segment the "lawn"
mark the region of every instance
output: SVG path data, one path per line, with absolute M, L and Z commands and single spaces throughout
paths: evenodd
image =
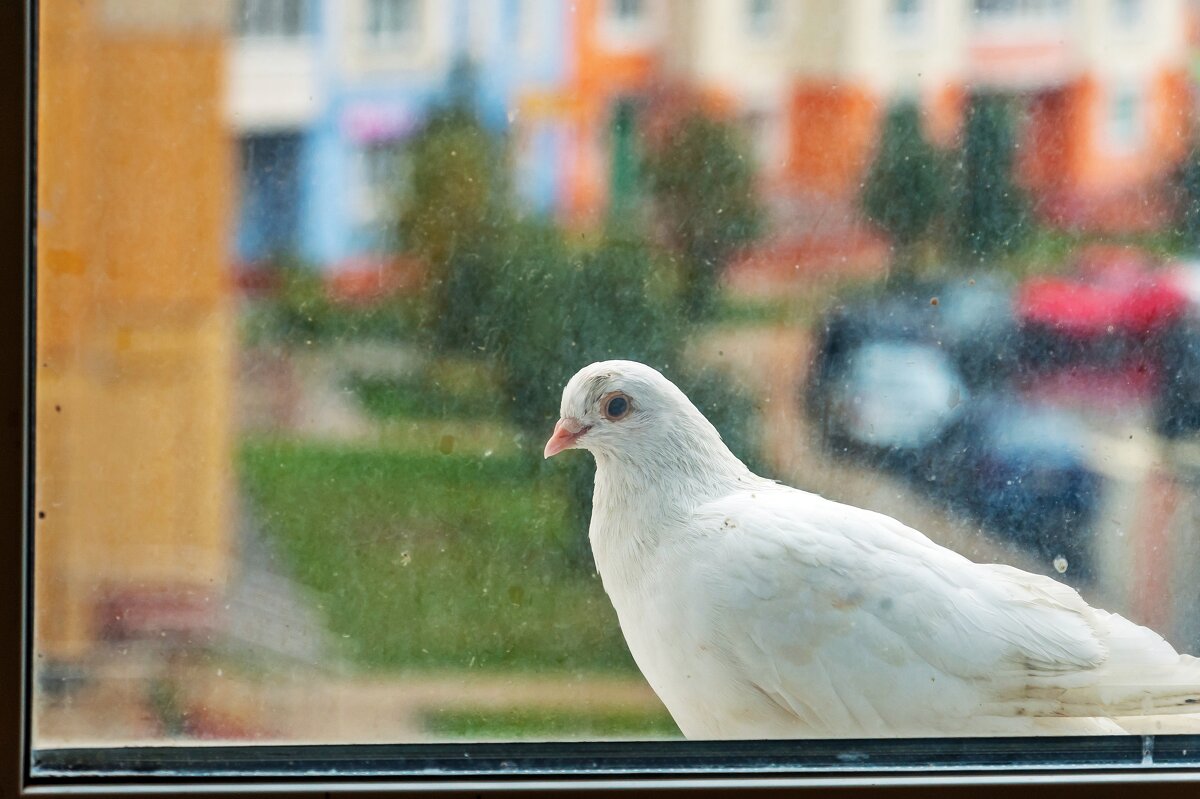
M 538 465 L 518 455 L 490 455 L 459 447 L 446 455 L 439 449 L 368 448 L 292 441 L 249 440 L 240 449 L 240 477 L 252 511 L 298 581 L 318 595 L 327 623 L 344 656 L 364 669 L 449 669 L 637 672 L 622 640 L 614 613 L 591 566 L 580 558 L 579 530 L 570 529 L 567 503 L 556 464 Z
M 616 710 L 581 712 L 523 709 L 491 713 L 468 710 L 439 711 L 428 715 L 424 720 L 425 730 L 438 737 L 461 738 L 471 740 L 584 740 L 617 739 L 643 740 L 680 737 L 680 732 L 665 709 L 660 706 L 639 710 Z

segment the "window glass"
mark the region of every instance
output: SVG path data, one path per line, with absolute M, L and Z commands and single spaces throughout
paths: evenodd
M 839 763 L 841 740 L 920 738 L 966 757 L 958 737 L 1200 732 L 1188 687 L 1170 652 L 1200 653 L 1200 156 L 1196 146 L 1190 5 L 1000 0 L 871 3 L 578 1 L 244 0 L 233 4 L 86 0 L 41 4 L 38 39 L 34 542 L 33 746 L 65 759 L 95 748 L 142 745 L 567 741 L 804 738 Z M 691 404 L 650 376 L 568 381 L 590 363 L 615 359 L 641 361 L 671 380 Z M 1163 32 L 1116 41 L 1113 14 Z M 1026 759 L 1043 751 L 1024 741 L 980 749 Z M 894 756 L 922 763 L 923 742 Z
M 746 9 L 747 25 L 750 32 L 756 36 L 768 36 L 774 31 L 778 21 L 778 10 L 776 0 L 746 0 Z
M 645 4 L 644 0 L 611 0 L 611 14 L 618 20 L 625 23 L 634 23 L 640 20 L 645 12 L 644 6 Z
M 1144 109 L 1142 93 L 1135 88 L 1121 87 L 1114 92 L 1110 100 L 1106 121 L 1106 131 L 1113 147 L 1118 150 L 1126 151 L 1135 149 L 1142 143 L 1144 127 L 1143 119 Z
M 897 34 L 911 36 L 920 31 L 923 19 L 924 5 L 920 0 L 894 0 L 890 5 L 891 22 Z
M 419 24 L 420 0 L 367 0 L 366 32 L 372 40 L 382 40 L 397 39 L 416 35 Z
M 307 0 L 239 0 L 235 9 L 235 24 L 238 35 L 247 38 L 292 38 L 303 35 L 306 31 L 305 17 L 307 8 Z

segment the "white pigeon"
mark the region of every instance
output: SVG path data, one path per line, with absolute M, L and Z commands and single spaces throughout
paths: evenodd
M 724 444 L 716 430 L 675 385 L 646 364 L 618 360 L 591 364 L 577 373 L 564 388 L 560 419 L 544 451 L 547 458 L 572 447 L 592 451 L 597 467 L 590 539 L 599 572 L 636 663 L 686 736 L 695 739 L 1123 733 L 1120 718 L 1195 712 L 1200 708 L 1200 660 L 1176 652 L 1158 633 L 1090 605 L 1063 583 L 1004 565 L 975 563 L 885 515 L 837 503 L 754 475 Z

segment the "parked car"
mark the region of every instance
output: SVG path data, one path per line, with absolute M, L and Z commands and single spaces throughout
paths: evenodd
M 960 412 L 968 393 L 961 376 L 944 351 L 923 343 L 885 340 L 863 343 L 847 351 L 825 389 L 823 419 L 830 444 L 871 456 L 879 466 L 905 469 L 917 466 L 924 449 L 934 442 Z
M 1167 438 L 1178 438 L 1200 433 L 1200 260 L 1180 262 L 1168 271 L 1169 278 L 1186 300 L 1186 307 L 1177 321 L 1162 335 L 1159 343 L 1161 362 L 1161 385 L 1155 404 L 1155 427 L 1157 432 Z
M 1029 379 L 1055 382 L 1057 387 L 1091 399 L 1113 396 L 1142 401 L 1153 399 L 1163 386 L 1162 343 L 1185 314 L 1188 300 L 1168 271 L 1154 269 L 1150 259 L 1129 248 L 1091 248 L 1081 255 L 1072 276 L 1031 278 L 1017 290 L 1015 309 L 1020 331 L 1019 370 Z
M 883 467 L 912 472 L 925 460 L 924 448 L 933 443 L 957 416 L 973 390 L 995 384 L 1010 368 L 1014 328 L 1010 293 L 999 280 L 965 278 L 937 283 L 916 283 L 892 288 L 885 293 L 853 298 L 832 308 L 816 327 L 814 354 L 803 399 L 810 419 L 822 430 L 826 442 L 836 451 L 853 453 Z
M 1053 562 L 1065 563 L 1069 578 L 1082 583 L 1093 575 L 1091 533 L 1103 477 L 1090 468 L 1085 449 L 1088 434 L 1082 420 L 1070 411 L 1011 391 L 1010 378 L 1025 371 L 1017 358 L 1024 353 L 1010 293 L 999 280 L 967 280 L 917 284 L 885 294 L 848 300 L 829 311 L 818 326 L 805 400 L 809 416 L 820 429 L 829 448 L 870 466 L 901 473 L 927 493 L 976 519 L 988 530 L 1009 537 Z
M 837 371 L 845 354 L 860 344 L 870 341 L 891 340 L 922 342 L 946 351 L 971 388 L 993 384 L 1011 369 L 1016 322 L 1012 310 L 1012 292 L 1004 282 L 992 276 L 966 277 L 936 282 L 920 282 L 889 286 L 882 292 L 847 299 L 832 307 L 817 324 L 815 356 L 810 373 L 810 386 L 819 387 L 825 376 Z
M 929 468 L 935 478 L 930 483 L 944 499 L 978 519 L 985 528 L 1035 550 L 1050 563 L 1061 557 L 1074 581 L 1083 582 L 1093 576 L 1092 530 L 1104 478 L 1090 466 L 1087 454 L 1088 430 L 1081 418 L 1067 409 L 1036 402 L 1014 394 L 1002 393 L 975 401 L 937 445 Z

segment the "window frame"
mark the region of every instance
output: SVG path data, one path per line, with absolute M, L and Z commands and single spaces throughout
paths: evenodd
M 6 146 L 0 160 L 6 190 L 0 209 L 0 237 L 17 268 L 1 270 L 4 336 L 0 337 L 0 368 L 4 375 L 2 460 L 7 479 L 0 482 L 0 509 L 18 534 L 4 536 L 2 631 L 9 643 L 0 659 L 0 681 L 9 701 L 0 702 L 0 747 L 9 754 L 0 770 L 0 791 L 5 795 L 125 794 L 227 796 L 234 792 L 311 794 L 446 791 L 496 794 L 538 790 L 590 793 L 601 791 L 708 789 L 739 795 L 746 791 L 790 793 L 797 787 L 846 789 L 841 793 L 927 796 L 931 785 L 943 789 L 939 795 L 985 796 L 1014 794 L 1036 784 L 1054 786 L 1057 795 L 1096 797 L 1099 790 L 1119 791 L 1134 783 L 1143 796 L 1192 795 L 1200 778 L 1196 755 L 1200 736 L 1039 739 L 988 739 L 777 742 L 698 742 L 559 744 L 432 744 L 356 746 L 212 746 L 61 750 L 44 760 L 73 760 L 74 770 L 60 778 L 30 773 L 31 673 L 30 664 L 32 551 L 30 544 L 33 451 L 35 275 L 36 109 L 36 2 L 0 4 L 0 57 L 8 62 L 0 74 L 0 95 L 12 110 L 0 123 Z M 1010 766 L 1014 744 L 1024 753 L 1024 765 Z M 125 767 L 108 775 L 95 770 L 104 765 Z M 943 758 L 929 756 L 939 746 Z
M 742 25 L 747 38 L 756 43 L 777 39 L 782 28 L 783 9 L 778 0 L 767 0 L 768 4 L 765 8 L 759 5 L 759 0 L 742 0 L 741 15 L 743 19 Z
M 296 31 L 275 30 L 268 32 L 248 32 L 242 29 L 243 20 L 239 19 L 235 20 L 235 29 L 232 33 L 231 40 L 241 45 L 265 43 L 280 43 L 287 44 L 305 41 L 311 36 L 311 19 L 310 0 L 271 0 L 278 3 L 279 16 L 271 22 L 282 22 L 286 15 L 283 11 L 284 3 L 293 3 L 298 14 L 298 27 Z M 267 0 L 237 0 L 237 11 L 252 2 L 263 2 Z
M 1108 153 L 1119 156 L 1131 155 L 1145 150 L 1148 134 L 1148 98 L 1146 88 L 1137 80 L 1122 80 L 1110 85 L 1104 94 L 1100 111 L 1102 140 Z
M 362 10 L 361 35 L 365 46 L 368 50 L 381 51 L 403 46 L 418 48 L 422 40 L 426 14 L 428 13 L 423 0 L 364 0 Z M 413 16 L 411 30 L 372 30 L 372 5 L 378 2 L 407 2 L 411 4 Z

